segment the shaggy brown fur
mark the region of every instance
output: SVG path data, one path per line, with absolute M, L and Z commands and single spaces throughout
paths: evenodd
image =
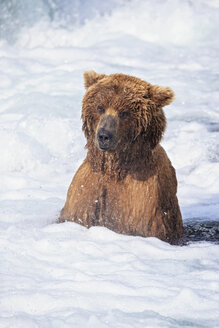
M 166 121 L 162 107 L 171 103 L 174 95 L 170 88 L 153 85 L 134 77 L 121 74 L 103 75 L 91 71 L 84 73 L 86 91 L 83 101 L 82 115 L 83 125 L 83 130 L 87 139 L 87 157 L 76 173 L 69 188 L 65 205 L 59 219 L 59 223 L 67 220 L 76 222 L 88 227 L 99 225 L 104 226 L 119 233 L 148 237 L 149 236 L 157 237 L 176 245 L 183 233 L 182 219 L 176 195 L 177 185 L 175 171 L 163 148 L 159 144 L 166 125 Z

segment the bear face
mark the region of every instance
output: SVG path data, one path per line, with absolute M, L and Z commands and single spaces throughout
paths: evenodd
M 144 139 L 145 148 L 153 149 L 160 141 L 166 125 L 166 122 L 162 107 L 169 104 L 173 99 L 174 95 L 172 90 L 167 87 L 154 86 L 146 82 L 134 77 L 122 74 L 113 74 L 108 76 L 91 71 L 84 73 L 86 92 L 83 101 L 82 114 L 83 126 L 83 130 L 87 139 L 102 151 L 123 151 L 137 139 L 140 137 Z

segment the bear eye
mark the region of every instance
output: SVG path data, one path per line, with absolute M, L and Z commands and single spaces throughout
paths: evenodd
M 98 105 L 97 108 L 97 110 L 99 114 L 103 114 L 105 111 L 105 109 L 103 105 Z
M 124 119 L 128 117 L 129 116 L 129 112 L 127 111 L 121 111 L 120 113 L 119 111 L 119 116 L 118 114 L 119 118 Z

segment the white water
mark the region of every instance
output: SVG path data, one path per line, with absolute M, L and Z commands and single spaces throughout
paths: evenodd
M 178 196 L 185 223 L 219 220 L 219 147 L 218 143 L 219 123 L 219 67 L 218 60 L 219 4 L 217 0 L 109 1 L 105 3 L 97 0 L 87 1 L 54 0 L 42 1 L 0 1 L 0 212 L 1 254 L 0 327 L 96 327 L 219 327 L 219 246 L 203 240 L 183 247 L 171 246 L 156 239 L 121 236 L 98 226 L 89 230 L 72 223 L 54 224 L 65 201 L 67 189 L 75 172 L 85 156 L 85 140 L 81 131 L 80 110 L 84 91 L 82 77 L 83 71 L 92 69 L 105 74 L 120 72 L 137 76 L 153 83 L 170 86 L 177 96 L 174 103 L 165 108 L 168 126 L 162 143 L 177 171 L 179 186 Z

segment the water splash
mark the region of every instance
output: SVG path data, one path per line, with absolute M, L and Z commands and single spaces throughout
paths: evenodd
M 125 34 L 130 35 L 147 42 L 156 43 L 165 46 L 166 44 L 183 45 L 187 45 L 191 46 L 195 43 L 204 41 L 206 42 L 217 43 L 217 31 L 219 30 L 218 13 L 219 9 L 217 2 L 204 0 L 195 1 L 189 0 L 158 0 L 152 4 L 152 0 L 134 0 L 126 1 L 122 0 L 118 1 L 112 0 L 105 2 L 98 0 L 40 0 L 36 1 L 32 0 L 0 0 L 0 38 L 8 41 L 12 43 L 20 39 L 20 45 L 30 46 L 32 47 L 40 45 L 36 40 L 36 34 L 41 35 L 39 39 L 48 44 L 58 45 L 75 46 L 86 46 L 95 42 L 105 40 L 107 34 L 109 38 L 114 34 Z M 64 41 L 58 36 L 63 29 L 71 32 L 66 36 Z

